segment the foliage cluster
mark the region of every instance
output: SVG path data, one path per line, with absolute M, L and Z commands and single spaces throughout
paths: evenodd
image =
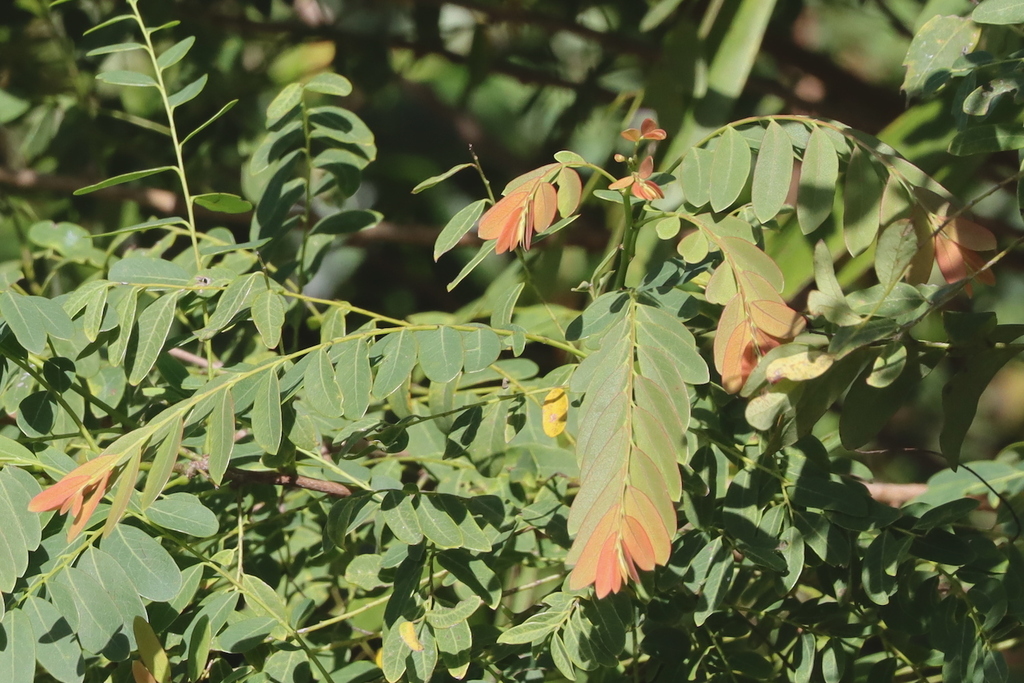
M 125 116 L 166 139 L 169 163 L 121 174 L 77 190 L 79 196 L 167 176 L 184 199 L 182 216 L 136 216 L 101 234 L 67 221 L 38 220 L 23 229 L 20 257 L 0 265 L 0 400 L 11 420 L 0 432 L 0 592 L 0 678 L 6 681 L 168 681 L 691 680 L 1008 680 L 1004 650 L 1019 637 L 1024 608 L 1019 522 L 1007 500 L 1019 491 L 1020 465 L 997 461 L 973 468 L 990 483 L 984 491 L 957 466 L 980 396 L 997 372 L 1020 353 L 1024 328 L 966 308 L 967 295 L 994 282 L 991 267 L 1013 249 L 966 215 L 972 206 L 877 138 L 832 121 L 787 114 L 740 119 L 680 144 L 650 118 L 627 130 L 614 173 L 570 150 L 509 182 L 498 196 L 477 158 L 419 184 L 417 192 L 475 172 L 486 196 L 460 209 L 436 239 L 435 260 L 459 246 L 476 227 L 483 243 L 447 288 L 454 289 L 497 254 L 514 253 L 478 301 L 455 312 L 420 311 L 403 319 L 307 292 L 339 238 L 369 230 L 384 217 L 352 201 L 378 148 L 370 127 L 338 102 L 353 92 L 349 80 L 328 70 L 282 88 L 266 108 L 265 132 L 247 160 L 242 194 L 194 191 L 188 154 L 233 108 L 229 102 L 207 118 L 183 116 L 210 81 L 190 58 L 198 40 L 146 22 L 147 5 L 128 0 L 126 13 L 105 18 L 92 30 L 117 38 L 89 56 L 132 56 L 96 76 L 102 84 L 155 94 L 162 120 Z M 904 89 L 913 97 L 948 97 L 955 103 L 950 153 L 979 156 L 1024 148 L 1017 101 L 1021 8 L 1014 1 L 984 0 L 969 17 L 939 16 L 923 24 L 909 48 Z M 942 396 L 941 452 L 952 469 L 916 501 L 896 509 L 874 499 L 864 484 L 871 471 L 845 454 L 868 445 L 938 367 L 951 368 Z M 540 295 L 545 257 L 572 231 L 583 209 L 603 205 L 616 226 L 585 282 L 571 283 L 589 299 L 581 311 L 559 306 Z M 787 238 L 813 245 L 813 285 L 799 305 L 767 245 Z M 251 214 L 247 232 L 199 228 L 197 211 Z M 836 266 L 868 273 L 871 285 L 842 288 Z M 37 116 L 6 95 L 4 121 Z M 667 17 L 680 3 L 654 4 Z

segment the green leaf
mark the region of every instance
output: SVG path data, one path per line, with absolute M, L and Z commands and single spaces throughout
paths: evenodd
M 103 72 L 96 75 L 97 80 L 110 84 L 131 87 L 148 87 L 159 88 L 158 84 L 151 76 L 138 72 L 121 70 Z
M 144 310 L 138 319 L 138 341 L 134 361 L 128 379 L 129 384 L 136 386 L 147 377 L 162 350 L 174 319 L 174 315 L 180 292 L 172 292 L 163 296 Z
M 969 19 L 951 15 L 936 15 L 924 24 L 915 34 L 903 63 L 906 68 L 906 73 L 902 88 L 910 98 L 925 96 L 935 92 L 949 81 L 954 63 L 964 55 L 971 52 L 977 44 L 981 34 L 981 28 Z
M 986 0 L 974 8 L 971 17 L 973 21 L 980 24 L 1008 25 L 1019 24 L 1024 24 L 1024 8 L 1018 0 Z
M 145 286 L 158 286 L 162 285 L 177 286 L 185 286 L 193 284 L 193 280 L 183 268 L 174 262 L 163 259 L 144 256 L 133 256 L 119 261 L 110 268 L 109 279 L 118 283 Z
M 918 238 L 912 222 L 908 220 L 898 220 L 885 228 L 879 236 L 875 254 L 875 262 L 874 267 L 880 283 L 888 287 L 902 279 L 918 250 Z
M 154 523 L 166 529 L 177 531 L 199 538 L 206 538 L 217 533 L 219 526 L 219 522 L 215 514 L 207 507 L 194 494 L 183 492 L 178 492 L 166 496 L 152 503 L 147 510 L 147 517 Z
M 519 297 L 525 286 L 525 283 L 519 283 L 506 291 L 495 304 L 490 317 L 490 324 L 492 328 L 499 329 L 510 329 L 512 317 Z
M 0 88 L 0 124 L 7 124 L 16 120 L 31 108 L 31 104 L 27 101 L 13 95 Z
M 137 648 L 133 630 L 131 626 L 136 617 L 145 618 L 146 609 L 127 574 L 114 558 L 93 546 L 89 546 L 82 554 L 77 562 L 76 567 L 93 577 L 108 595 L 111 602 L 119 614 L 123 626 L 122 633 L 128 638 L 128 645 L 132 650 Z
M 57 580 L 65 586 L 71 594 L 80 619 L 76 632 L 83 650 L 93 654 L 103 653 L 107 657 L 116 661 L 126 659 L 130 651 L 127 638 L 118 632 L 124 628 L 121 616 L 110 596 L 95 578 L 80 569 L 69 567 L 58 575 Z M 123 565 L 130 578 L 132 573 Z M 124 525 L 117 525 L 119 530 Z
M 550 644 L 552 658 L 559 672 L 569 680 L 576 681 L 576 675 L 573 664 L 569 656 L 564 641 L 557 633 L 552 636 Z M 670 1 L 678 4 L 678 0 L 670 0 Z
M 35 354 L 42 354 L 46 349 L 46 334 L 42 323 L 42 319 L 34 300 L 40 297 L 27 297 L 8 290 L 0 294 L 0 313 L 21 345 L 27 350 Z
M 167 171 L 177 171 L 177 168 L 172 166 L 165 166 L 127 173 L 112 177 L 98 183 L 77 189 L 72 193 L 75 195 L 81 195 L 86 194 L 109 187 L 130 182 L 153 175 Z
M 239 312 L 247 306 L 257 293 L 266 291 L 266 278 L 263 273 L 257 272 L 236 278 L 228 286 L 220 296 L 217 307 L 206 326 L 196 333 L 197 338 L 205 341 L 214 337 L 216 333 L 228 326 Z
M 954 467 L 959 463 L 963 442 L 976 414 L 980 397 L 998 371 L 1012 358 L 1019 354 L 1015 349 L 1006 349 L 974 352 L 968 355 L 960 369 L 949 380 L 942 390 L 943 423 L 939 439 L 940 449 L 950 465 Z
M 336 417 L 341 415 L 343 411 L 343 392 L 337 380 L 334 368 L 325 349 L 320 349 L 312 354 L 304 374 L 304 383 L 307 401 L 312 409 L 328 417 Z
M 280 446 L 282 434 L 282 401 L 279 380 L 275 367 L 263 372 L 264 376 L 258 383 L 251 415 L 251 426 L 255 442 L 268 454 L 276 454 Z
M 150 506 L 163 489 L 172 471 L 180 449 L 183 432 L 183 420 L 180 416 L 153 440 L 160 443 L 149 471 L 140 501 L 140 505 L 144 510 Z
M 297 83 L 292 83 L 285 87 L 272 101 L 268 107 L 266 112 L 267 120 L 266 124 L 268 128 L 272 128 L 283 118 L 299 105 L 301 101 L 303 88 L 301 84 Z
M 285 320 L 285 305 L 283 297 L 275 292 L 268 289 L 258 293 L 251 301 L 251 316 L 265 346 L 269 349 L 276 348 L 280 342 L 282 330 Z
M 244 618 L 228 626 L 217 637 L 215 643 L 217 649 L 228 652 L 241 653 L 247 652 L 259 645 L 266 639 L 277 624 L 275 618 L 264 616 Z
M 870 368 L 855 381 L 847 395 L 840 420 L 840 434 L 843 445 L 850 449 L 860 448 L 877 435 L 893 416 L 906 402 L 920 381 L 921 375 L 917 361 L 912 358 L 911 362 L 897 365 L 898 370 L 893 381 L 880 387 L 869 383 L 870 377 L 874 376 L 874 369 Z M 899 349 L 906 349 L 900 344 Z
M 216 485 L 220 485 L 229 463 L 234 444 L 235 426 L 234 401 L 230 390 L 220 389 L 214 397 L 214 407 L 208 419 L 206 441 L 209 463 L 208 470 L 211 479 Z
M 461 240 L 476 225 L 489 200 L 481 199 L 470 204 L 458 211 L 448 222 L 439 234 L 435 242 L 433 257 L 435 262 L 445 253 L 457 246 Z M 470 163 L 462 166 L 470 166 Z
M 188 638 L 188 654 L 186 660 L 187 681 L 199 681 L 206 667 L 213 635 L 209 618 L 205 615 L 200 615 L 194 621 L 194 626 Z
M 713 210 L 721 211 L 729 207 L 737 200 L 747 181 L 750 170 L 750 150 L 744 137 L 733 128 L 729 126 L 721 136 L 713 154 L 709 176 L 710 188 L 709 197 Z
M 439 628 L 435 626 L 432 630 L 437 647 L 444 665 L 452 677 L 460 680 L 465 677 L 472 660 L 472 632 L 467 622 L 462 620 L 448 628 Z
M 249 202 L 236 195 L 228 193 L 208 193 L 193 196 L 194 203 L 209 210 L 224 213 L 233 214 L 244 213 L 253 210 L 253 205 Z
M 502 644 L 511 645 L 539 643 L 546 639 L 548 635 L 556 631 L 566 619 L 567 614 L 559 612 L 542 612 L 529 618 L 524 622 L 503 631 L 498 637 L 497 642 Z
M 62 683 L 81 683 L 85 669 L 81 646 L 77 641 L 73 629 L 51 603 L 31 594 L 26 599 L 22 609 L 29 617 L 35 637 L 36 660 L 49 674 Z
M 416 511 L 422 533 L 436 546 L 440 548 L 460 548 L 463 544 L 463 536 L 458 525 L 452 518 L 436 496 L 423 496 L 419 499 Z
M 477 595 L 462 600 L 453 607 L 445 607 L 435 603 L 431 609 L 426 614 L 426 620 L 439 631 L 448 629 L 460 623 L 464 623 L 478 610 L 483 601 Z
M 132 287 L 126 292 L 117 306 L 118 323 L 120 332 L 116 341 L 110 345 L 108 358 L 113 366 L 120 366 L 124 361 L 126 352 L 135 327 L 135 318 L 139 289 Z
M 167 102 L 172 110 L 190 101 L 199 95 L 205 87 L 208 80 L 208 75 L 204 74 L 198 78 L 167 98 Z
M 752 187 L 752 198 L 754 213 L 758 220 L 763 223 L 774 217 L 784 204 L 790 189 L 793 170 L 793 149 L 789 136 L 777 122 L 771 121 L 768 126 L 757 159 L 754 171 Z
M 358 209 L 338 212 L 327 216 L 319 220 L 311 230 L 311 234 L 341 235 L 349 234 L 374 227 L 383 219 L 383 215 L 375 211 Z
M 625 315 L 630 299 L 629 295 L 623 292 L 607 292 L 596 299 L 587 306 L 576 319 L 571 322 L 566 329 L 566 339 L 570 341 L 585 340 L 591 339 L 599 335 L 615 322 Z
M 369 359 L 369 348 L 365 341 L 356 339 L 340 343 L 336 365 L 336 381 L 340 387 L 345 387 L 343 401 L 345 416 L 350 419 L 359 419 L 366 413 L 371 399 L 371 392 L 373 381 Z
M 446 289 L 450 292 L 482 262 L 485 258 L 493 253 L 496 247 L 497 240 L 489 240 L 484 243 L 473 257 L 453 280 L 448 284 Z
M 36 639 L 33 632 L 31 619 L 23 610 L 15 609 L 5 614 L 0 624 L 0 679 L 10 683 L 30 683 L 34 680 L 36 653 Z
M 461 330 L 462 346 L 464 350 L 464 357 L 463 361 L 465 372 L 470 373 L 482 371 L 498 360 L 502 347 L 500 338 L 488 326 L 473 324 L 477 329 L 470 331 Z
M 0 472 L 0 511 L 6 523 L 5 531 L 0 536 L 0 559 L 4 565 L 0 572 L 0 581 L 4 592 L 12 592 L 16 581 L 28 567 L 29 553 L 39 546 L 41 538 L 40 518 L 37 514 L 28 511 L 28 504 L 31 498 L 30 494 L 18 479 L 18 470 L 6 465 Z
M 425 190 L 433 187 L 447 179 L 453 176 L 460 171 L 475 166 L 471 163 L 463 163 L 452 167 L 443 173 L 428 178 L 418 184 L 410 193 L 417 194 Z M 473 203 L 482 203 L 487 200 L 481 200 Z
M 710 174 L 713 156 L 710 150 L 695 147 L 690 149 L 683 158 L 680 167 L 680 179 L 686 201 L 700 209 L 708 203 L 710 190 Z
M 843 215 L 845 244 L 850 255 L 856 256 L 865 251 L 873 242 L 878 232 L 879 227 L 882 195 L 886 184 L 877 173 L 871 156 L 859 147 L 855 147 L 848 165 L 844 187 L 844 210 Z
M 323 72 L 316 75 L 304 84 L 303 88 L 307 91 L 343 97 L 350 95 L 352 91 L 352 85 L 350 81 L 343 76 L 329 72 Z
M 182 584 L 181 573 L 169 553 L 152 537 L 138 528 L 125 524 L 118 524 L 100 546 L 124 569 L 140 596 L 158 602 L 167 602 L 176 596 Z
M 637 343 L 642 372 L 649 377 L 658 375 L 652 370 L 650 374 L 644 370 L 644 354 L 647 349 L 660 351 L 674 361 L 679 375 L 686 384 L 703 384 L 709 381 L 709 371 L 706 363 L 697 351 L 694 337 L 680 320 L 662 309 L 644 305 L 637 305 L 636 313 Z
M 442 326 L 432 330 L 422 330 L 414 333 L 418 351 L 419 362 L 427 378 L 434 382 L 445 383 L 454 379 L 462 369 L 464 360 L 464 353 L 461 336 L 459 332 L 449 327 Z
M 165 70 L 181 61 L 188 53 L 194 44 L 196 40 L 194 36 L 188 36 L 161 53 L 157 59 L 157 65 L 161 71 Z
M 408 545 L 416 545 L 421 542 L 423 538 L 414 501 L 414 497 L 398 491 L 389 491 L 385 496 L 380 508 L 382 518 L 392 532 L 399 541 Z
M 410 376 L 416 364 L 416 341 L 413 333 L 403 329 L 386 337 L 378 343 L 383 349 L 383 357 L 378 367 L 377 372 L 373 385 L 373 395 L 380 400 L 386 398 L 396 391 Z
M 815 126 L 809 138 L 805 151 L 800 175 L 797 204 L 797 216 L 801 230 L 806 235 L 816 230 L 832 212 L 839 167 L 836 149 L 823 128 Z
M 190 140 L 197 135 L 203 130 L 220 118 L 237 104 L 239 100 L 235 99 L 228 102 L 216 113 L 196 128 L 183 138 L 180 144 L 183 146 Z
M 1005 124 L 984 124 L 970 127 L 956 134 L 949 144 L 949 152 L 959 156 L 966 156 L 1016 150 L 1024 148 L 1024 132 L 1017 126 L 1012 126 Z

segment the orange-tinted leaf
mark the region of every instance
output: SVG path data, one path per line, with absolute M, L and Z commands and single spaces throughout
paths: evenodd
M 645 571 L 652 571 L 656 565 L 653 546 L 642 523 L 634 517 L 627 516 L 624 521 L 623 538 L 624 547 L 628 557 L 637 567 Z
M 582 194 L 582 183 L 579 175 L 574 169 L 567 167 L 563 167 L 559 172 L 557 181 L 558 187 L 558 195 L 557 200 L 559 215 L 564 218 L 574 213 L 579 205 Z
M 621 508 L 617 505 L 605 513 L 589 535 L 578 534 L 576 539 L 566 559 L 566 563 L 575 565 L 570 575 L 570 589 L 579 590 L 595 582 L 602 548 L 608 540 L 613 539 L 613 533 L 617 538 L 617 531 L 614 527 L 619 517 Z
M 534 195 L 532 205 L 532 227 L 537 232 L 541 232 L 548 228 L 553 222 L 556 214 L 557 206 L 557 193 L 553 185 L 546 182 L 541 182 L 537 188 Z
M 85 527 L 93 513 L 102 499 L 106 492 L 109 479 L 111 475 L 111 471 L 107 470 L 98 482 L 89 488 L 84 492 L 85 500 L 81 507 L 74 515 L 74 520 L 72 525 L 69 529 L 67 538 L 69 542 L 78 536 Z
M 132 663 L 132 673 L 135 683 L 158 683 L 156 679 L 140 661 L 134 660 Z
M 964 258 L 967 266 L 973 277 L 983 284 L 990 285 L 995 285 L 995 275 L 991 269 L 982 270 L 987 260 L 978 254 L 972 251 L 968 251 L 964 253 Z
M 615 190 L 623 189 L 633 185 L 634 179 L 632 175 L 622 178 L 617 180 L 610 184 L 609 183 L 608 189 Z
M 626 490 L 624 498 L 624 512 L 626 516 L 640 521 L 647 534 L 651 544 L 655 563 L 661 565 L 667 563 L 671 553 L 671 541 L 676 529 L 667 529 L 662 518 L 651 499 L 642 491 L 630 485 Z
M 991 231 L 976 223 L 959 216 L 943 229 L 943 233 L 950 239 L 961 246 L 974 251 L 988 251 L 995 250 L 997 246 L 995 237 Z
M 551 163 L 543 166 L 523 174 L 514 179 L 507 184 L 502 193 L 504 195 L 509 195 L 522 189 L 529 191 L 533 190 L 537 182 L 548 180 L 551 175 L 562 166 L 558 163 Z
M 664 194 L 660 187 L 652 181 L 638 179 L 632 184 L 631 193 L 636 197 L 644 200 L 651 201 L 664 198 Z
M 729 393 L 738 393 L 757 362 L 756 353 L 748 324 L 744 323 L 737 326 L 730 335 L 727 341 L 722 367 L 719 369 L 722 376 L 722 386 Z
M 784 304 L 768 300 L 755 300 L 749 302 L 749 313 L 752 323 L 761 331 L 778 339 L 790 339 L 802 332 L 806 325 L 805 319 L 795 311 Z
M 30 501 L 28 509 L 33 512 L 39 512 L 57 509 L 65 505 L 72 496 L 79 494 L 88 483 L 97 481 L 104 471 L 109 471 L 117 461 L 119 456 L 112 454 L 95 458 L 74 469 L 55 484 L 39 493 Z M 64 512 L 71 508 L 64 508 Z
M 622 131 L 621 136 L 625 139 L 632 142 L 638 142 L 641 137 L 641 131 L 635 128 L 630 128 Z
M 945 280 L 950 283 L 958 282 L 968 277 L 966 266 L 963 256 L 963 250 L 954 242 L 941 233 L 935 236 L 934 243 L 936 261 Z
M 715 367 L 723 375 L 728 342 L 736 327 L 745 321 L 740 297 L 734 296 L 726 305 L 721 314 L 714 341 L 713 350 Z
M 621 571 L 619 539 L 617 534 L 606 539 L 601 548 L 597 563 L 596 574 L 594 583 L 596 596 L 601 599 L 611 593 L 617 593 L 621 588 L 624 581 Z
M 496 239 L 507 231 L 509 225 L 517 223 L 521 217 L 530 196 L 527 192 L 517 192 L 504 197 L 484 213 L 480 220 L 478 231 L 479 237 L 484 240 Z
M 666 131 L 660 128 L 658 128 L 656 123 L 652 118 L 647 118 L 642 122 L 640 131 L 643 139 L 652 140 L 664 140 L 667 136 Z

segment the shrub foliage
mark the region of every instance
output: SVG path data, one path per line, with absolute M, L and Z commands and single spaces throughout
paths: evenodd
M 283 88 L 266 109 L 266 132 L 246 164 L 248 196 L 193 190 L 185 164 L 210 125 L 234 114 L 231 102 L 196 126 L 181 118 L 209 81 L 190 60 L 195 37 L 167 42 L 137 0 L 97 27 L 124 37 L 91 55 L 132 54 L 134 68 L 101 71 L 100 83 L 156 92 L 162 115 L 141 124 L 166 137 L 166 164 L 129 172 L 76 191 L 80 195 L 165 174 L 184 198 L 182 215 L 120 225 L 98 235 L 70 222 L 34 221 L 23 235 L 24 258 L 2 265 L 0 343 L 3 406 L 14 418 L 0 433 L 0 592 L 0 677 L 5 681 L 275 681 L 581 680 L 1006 681 L 1002 649 L 1020 633 L 1024 594 L 1016 518 L 1003 501 L 1017 468 L 988 462 L 989 491 L 956 468 L 982 392 L 999 369 L 1019 354 L 1022 329 L 967 306 L 972 290 L 994 283 L 992 268 L 1010 248 L 968 217 L 971 206 L 881 141 L 835 122 L 781 114 L 733 121 L 657 165 L 653 156 L 669 135 L 650 119 L 621 133 L 629 145 L 611 172 L 568 150 L 495 193 L 477 159 L 421 183 L 422 192 L 458 173 L 480 174 L 482 198 L 459 211 L 436 240 L 436 260 L 477 228 L 483 244 L 448 289 L 495 253 L 515 254 L 478 303 L 453 313 L 419 312 L 404 320 L 304 293 L 335 240 L 378 224 L 380 213 L 345 206 L 377 152 L 370 127 L 338 102 L 353 90 L 345 77 L 327 72 Z M 1024 17 L 1016 3 L 984 0 L 971 17 L 937 17 L 919 30 L 908 55 L 905 91 L 916 98 L 955 93 L 953 155 L 986 154 L 1023 147 L 1018 108 L 996 105 L 1016 88 L 1019 58 L 975 49 Z M 876 501 L 862 482 L 871 473 L 843 453 L 866 447 L 940 363 L 953 368 L 942 396 L 941 451 L 951 469 L 941 485 L 899 509 Z M 590 302 L 579 312 L 537 298 L 542 253 L 573 228 L 582 206 L 603 204 L 619 226 L 589 279 L 576 287 Z M 799 306 L 764 241 L 786 235 L 813 243 L 813 286 Z M 253 214 L 248 234 L 197 228 L 197 211 Z M 864 275 L 867 287 L 841 287 L 835 266 Z M 971 517 L 982 500 L 998 514 L 987 528 Z M 642 236 L 654 256 L 636 257 Z

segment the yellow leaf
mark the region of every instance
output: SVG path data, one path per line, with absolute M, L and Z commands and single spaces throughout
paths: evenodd
M 424 647 L 417 637 L 416 630 L 416 625 L 412 622 L 404 621 L 399 627 L 399 634 L 407 646 L 414 651 L 423 651 Z
M 374 663 L 379 669 L 383 669 L 383 649 L 377 649 L 374 659 Z
M 767 380 L 772 384 L 784 379 L 795 381 L 805 381 L 819 377 L 831 367 L 834 361 L 834 357 L 826 353 L 807 350 L 788 357 L 776 359 L 769 364 L 766 370 Z
M 133 628 L 137 643 L 142 665 L 155 683 L 170 683 L 171 673 L 168 657 L 150 624 L 140 617 L 136 616 L 133 622 Z
M 555 388 L 548 393 L 544 400 L 542 410 L 542 420 L 544 433 L 548 436 L 554 438 L 564 431 L 566 423 L 569 404 L 568 396 L 563 388 Z

